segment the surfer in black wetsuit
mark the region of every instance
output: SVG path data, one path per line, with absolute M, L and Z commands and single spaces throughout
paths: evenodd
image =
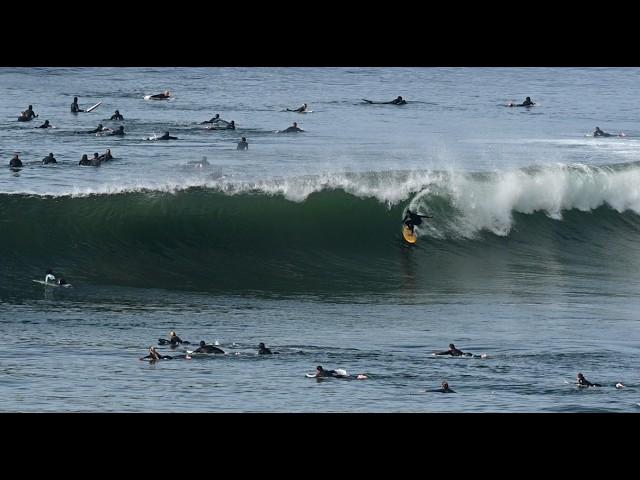
M 150 347 L 149 348 L 149 355 L 140 358 L 140 360 L 144 360 L 148 359 L 152 361 L 154 361 L 166 359 L 172 359 L 172 357 L 170 356 L 163 356 L 159 354 L 156 348 L 157 347 L 152 346 Z
M 531 101 L 530 97 L 526 97 L 525 101 L 524 102 L 520 104 L 515 104 L 511 103 L 510 102 L 508 106 L 511 107 L 517 106 L 518 107 L 529 107 L 535 105 L 535 103 Z
M 577 376 L 576 382 L 578 386 L 583 387 L 590 387 L 592 386 L 599 387 L 602 385 L 592 383 L 587 380 L 582 373 L 578 373 Z
M 193 352 L 196 353 L 209 353 L 224 354 L 225 352 L 221 349 L 215 346 L 211 345 L 207 345 L 204 341 L 200 341 L 199 347 Z
M 363 99 L 366 102 L 370 104 L 386 104 L 403 105 L 407 104 L 406 100 L 405 100 L 400 96 L 397 97 L 397 98 L 391 101 L 385 102 L 380 102 Z
M 49 153 L 49 155 L 42 160 L 42 163 L 45 164 L 53 164 L 57 163 L 56 159 L 54 158 L 53 153 Z
M 410 230 L 413 234 L 415 224 L 416 225 L 422 225 L 422 218 L 434 218 L 427 215 L 421 215 L 416 213 L 412 213 L 408 208 L 402 221 Z
M 34 127 L 36 128 L 40 128 L 44 129 L 48 128 L 52 128 L 52 127 L 49 122 L 49 120 L 45 120 L 45 122 L 41 125 L 38 127 Z
M 304 132 L 304 130 L 303 130 L 298 127 L 296 122 L 293 122 L 293 125 L 284 130 L 283 130 L 278 133 L 285 133 L 300 132 Z
M 167 140 L 178 139 L 178 137 L 171 136 L 170 137 L 169 132 L 165 132 L 162 136 L 158 137 L 157 136 L 157 140 Z
M 334 370 L 326 370 L 321 366 L 317 366 L 316 369 L 316 378 L 329 377 L 342 377 Z
M 19 116 L 18 121 L 30 121 L 34 118 L 38 116 L 34 113 L 32 105 L 29 105 L 27 110 L 22 112 L 20 118 Z
M 449 388 L 448 382 L 444 381 L 443 381 L 440 389 L 433 390 L 433 392 L 448 393 L 456 393 L 456 392 Z
M 95 129 L 88 131 L 83 132 L 79 131 L 75 132 L 78 133 L 84 133 L 93 134 L 105 131 L 105 129 L 102 124 L 99 124 Z
M 152 99 L 156 99 L 160 100 L 162 99 L 166 99 L 170 98 L 170 93 L 168 90 L 160 94 L 151 95 L 150 98 Z
M 597 125 L 593 133 L 593 137 L 597 137 L 599 136 L 606 137 L 610 137 L 613 135 L 602 131 Z
M 124 120 L 124 117 L 120 114 L 119 110 L 116 110 L 114 114 L 110 118 L 110 120 Z
M 461 350 L 457 349 L 453 343 L 451 343 L 450 345 L 449 343 L 449 348 L 447 351 L 435 353 L 435 355 L 442 355 L 461 356 L 472 356 L 472 354 L 463 352 Z
M 100 163 L 101 162 L 112 160 L 112 157 L 113 158 L 111 154 L 110 149 L 106 149 L 108 150 L 103 154 L 99 156 Z
M 80 166 L 99 166 L 101 162 L 100 161 L 96 162 L 92 161 L 94 160 L 89 160 L 87 155 L 85 154 L 84 153 L 79 163 Z
M 80 109 L 77 102 L 78 102 L 78 97 L 74 97 L 73 103 L 71 105 L 71 113 L 85 112 L 83 111 L 85 110 Z
M 217 123 L 220 121 L 221 121 L 219 114 L 216 114 L 214 118 L 213 116 L 210 120 L 201 122 L 200 124 L 210 124 Z
M 9 165 L 11 169 L 12 168 L 20 168 L 24 166 L 19 158 L 18 154 L 15 154 L 10 161 Z
M 240 142 L 238 142 L 237 146 L 237 150 L 248 150 L 248 142 L 247 142 L 245 137 L 242 137 Z
M 175 331 L 171 331 L 170 334 L 169 342 L 173 345 L 175 345 L 184 343 L 188 343 L 190 342 L 185 342 L 178 336 L 177 335 Z
M 65 279 L 61 277 L 58 281 L 58 285 L 68 285 L 68 283 Z
M 115 130 L 108 133 L 106 134 L 109 136 L 124 136 L 125 134 L 124 130 L 124 126 L 120 126 L 119 128 Z
M 269 348 L 268 349 L 262 341 L 258 346 L 259 348 L 258 354 L 271 354 L 273 353 Z
M 305 102 L 302 106 L 296 109 L 288 109 L 287 107 L 286 111 L 300 113 L 305 112 L 307 109 L 307 105 Z

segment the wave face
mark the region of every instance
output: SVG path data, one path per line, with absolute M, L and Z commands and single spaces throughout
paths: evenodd
M 74 282 L 206 291 L 348 292 L 406 289 L 424 290 L 461 281 L 483 284 L 500 278 L 509 283 L 525 273 L 530 278 L 548 275 L 550 271 L 588 275 L 593 266 L 615 273 L 633 261 L 640 225 L 640 168 L 639 164 L 604 166 L 563 165 L 491 173 L 411 172 L 347 174 L 256 184 L 215 183 L 209 186 L 57 196 L 38 196 L 23 194 L 0 194 L 0 248 L 3 253 L 0 270 L 5 286 L 31 278 L 40 278 L 46 268 L 52 268 Z M 419 241 L 415 248 L 404 244 L 400 235 L 401 218 L 406 207 L 434 216 L 418 228 Z

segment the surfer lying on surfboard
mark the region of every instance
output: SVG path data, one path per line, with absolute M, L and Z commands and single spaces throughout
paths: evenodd
M 159 94 L 151 95 L 149 97 L 150 99 L 159 100 L 167 99 L 171 96 L 169 91 L 168 90 L 164 92 Z
M 306 111 L 307 109 L 307 105 L 305 102 L 302 106 L 296 109 L 291 109 L 287 108 L 286 111 L 293 112 L 302 113 Z
M 434 355 L 441 355 L 462 356 L 471 356 L 474 354 L 462 352 L 461 350 L 457 349 L 453 343 L 451 343 L 448 350 L 443 352 L 434 353 Z
M 397 97 L 397 98 L 391 101 L 385 102 L 381 102 L 373 101 L 365 99 L 361 99 L 365 102 L 371 104 L 386 104 L 403 105 L 407 104 L 406 100 L 405 100 L 400 96 Z
M 344 369 L 326 370 L 321 366 L 316 366 L 316 374 L 305 374 L 309 378 L 327 378 L 331 377 L 338 378 L 352 378 Z M 357 374 L 355 378 L 359 380 L 365 379 L 369 378 L 364 374 Z
M 535 103 L 531 101 L 530 97 L 526 97 L 525 101 L 523 103 L 519 104 L 515 104 L 512 102 L 511 102 L 506 106 L 512 107 L 516 106 L 517 107 L 528 107 L 533 106 L 536 104 Z

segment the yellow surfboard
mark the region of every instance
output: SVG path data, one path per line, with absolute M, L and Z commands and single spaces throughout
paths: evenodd
M 403 237 L 405 241 L 411 244 L 415 244 L 417 240 L 417 238 L 414 232 L 412 232 L 410 228 L 405 225 L 403 225 L 402 232 Z

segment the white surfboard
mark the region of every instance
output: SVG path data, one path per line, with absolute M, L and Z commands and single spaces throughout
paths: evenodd
M 43 280 L 32 280 L 33 282 L 45 285 L 45 286 L 54 287 L 63 287 L 67 288 L 72 287 L 72 285 L 67 283 L 67 284 L 60 285 L 56 283 L 41 281 Z
M 102 101 L 99 102 L 86 110 L 86 113 L 90 113 L 91 112 L 97 108 L 102 104 Z

